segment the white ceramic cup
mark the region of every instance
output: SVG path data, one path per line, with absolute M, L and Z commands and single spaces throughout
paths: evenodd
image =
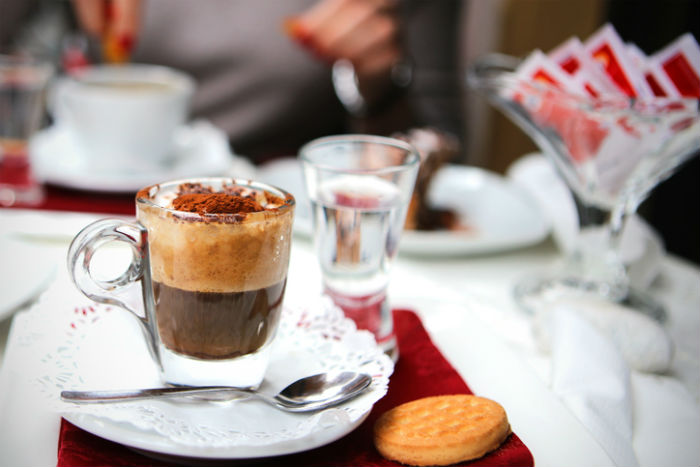
M 95 170 L 128 173 L 156 170 L 166 165 L 172 156 L 176 130 L 187 122 L 190 101 L 195 85 L 194 80 L 186 74 L 170 68 L 152 65 L 129 64 L 125 65 L 100 65 L 87 68 L 78 75 L 59 80 L 54 87 L 49 104 L 57 123 L 71 135 L 85 159 L 86 167 Z

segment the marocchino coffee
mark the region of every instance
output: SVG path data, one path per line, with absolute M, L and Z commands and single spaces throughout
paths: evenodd
M 284 199 L 264 190 L 233 184 L 216 189 L 196 183 L 184 183 L 171 193 L 159 194 L 151 200 L 148 187 L 137 194 L 138 219 L 147 229 L 156 319 L 162 345 L 171 351 L 184 356 L 203 359 L 229 359 L 254 353 L 270 342 L 279 321 L 290 250 L 284 246 L 290 241 L 292 216 L 279 215 L 279 210 L 293 202 L 293 198 Z

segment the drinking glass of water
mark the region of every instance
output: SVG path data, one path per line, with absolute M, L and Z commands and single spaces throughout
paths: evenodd
M 41 188 L 33 178 L 29 167 L 28 142 L 31 136 L 40 128 L 44 114 L 44 106 L 45 90 L 53 71 L 50 64 L 28 56 L 0 54 L 0 206 L 23 205 L 34 205 L 41 202 L 42 195 Z
M 356 323 L 358 328 L 371 331 L 382 348 L 395 360 L 398 356 L 391 312 L 386 294 L 392 263 L 397 251 L 420 160 L 417 151 L 408 143 L 390 138 L 365 135 L 343 135 L 316 139 L 303 146 L 300 152 L 307 192 L 312 206 L 314 241 L 322 273 L 324 292 Z

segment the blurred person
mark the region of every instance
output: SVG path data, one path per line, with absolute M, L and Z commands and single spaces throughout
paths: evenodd
M 198 87 L 192 102 L 192 118 L 206 118 L 225 131 L 235 152 L 259 163 L 272 157 L 293 155 L 302 144 L 319 136 L 357 131 L 378 134 L 388 134 L 417 126 L 430 125 L 459 137 L 462 130 L 460 95 L 462 87 L 457 73 L 460 0 L 295 0 L 250 2 L 226 0 L 71 0 L 78 23 L 93 40 L 93 50 L 101 50 L 103 59 L 165 65 L 185 71 L 197 79 Z M 357 81 L 355 100 L 341 97 L 331 75 L 339 59 L 351 64 Z

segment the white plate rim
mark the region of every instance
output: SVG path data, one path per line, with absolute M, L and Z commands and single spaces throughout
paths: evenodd
M 467 232 L 451 231 L 420 231 L 404 230 L 400 245 L 400 252 L 414 256 L 430 255 L 428 256 L 466 254 L 472 255 L 506 251 L 532 245 L 545 239 L 550 231 L 550 225 L 540 211 L 539 207 L 527 192 L 516 185 L 506 178 L 486 169 L 470 166 L 447 164 L 436 173 L 435 177 L 446 175 L 453 176 L 460 175 L 465 179 L 479 179 L 483 187 L 488 185 L 516 198 L 529 209 L 532 216 L 531 224 L 528 229 L 523 229 L 516 232 L 509 232 L 507 236 L 491 237 Z M 479 187 L 475 193 L 484 189 Z
M 371 408 L 351 424 L 337 425 L 323 431 L 314 433 L 304 438 L 284 441 L 270 445 L 266 445 L 264 449 L 264 455 L 254 455 L 245 452 L 252 450 L 261 451 L 260 447 L 231 446 L 227 447 L 182 445 L 175 443 L 168 443 L 166 438 L 154 433 L 149 433 L 132 426 L 89 414 L 64 414 L 64 418 L 76 426 L 102 438 L 136 449 L 146 451 L 146 456 L 152 453 L 191 459 L 212 460 L 235 460 L 262 459 L 308 451 L 331 443 L 345 436 L 353 431 L 363 423 L 371 411 Z
M 58 125 L 53 125 L 42 130 L 32 137 L 29 150 L 33 173 L 40 182 L 62 187 L 84 191 L 92 191 L 117 194 L 134 193 L 145 186 L 175 178 L 184 178 L 182 161 L 176 167 L 141 173 L 125 173 L 93 172 L 88 175 L 83 171 L 75 170 L 69 166 L 59 166 L 46 163 L 48 159 L 56 157 L 56 152 L 60 152 L 60 141 L 66 130 Z M 181 133 L 188 131 L 195 136 L 197 149 L 191 152 L 206 155 L 208 166 L 197 173 L 186 176 L 202 176 L 220 174 L 230 168 L 233 157 L 222 131 L 207 121 L 195 120 L 184 125 L 177 131 Z M 179 150 L 187 150 L 182 146 Z
M 336 308 L 332 307 L 330 300 L 325 297 L 320 297 L 311 304 L 289 305 L 294 310 L 288 318 L 292 324 L 302 316 L 308 316 L 308 310 L 321 307 L 321 314 L 315 316 L 312 312 L 305 329 L 314 334 L 324 330 L 332 334 L 334 330 L 347 338 L 345 346 L 351 366 L 358 363 L 357 358 L 375 357 L 373 368 L 381 373 L 373 395 L 367 394 L 369 401 L 356 403 L 348 402 L 355 412 L 348 417 L 342 415 L 342 405 L 340 411 L 333 409 L 313 414 L 296 414 L 297 417 L 320 417 L 311 431 L 289 437 L 283 436 L 263 444 L 253 442 L 235 443 L 181 443 L 171 440 L 167 433 L 117 417 L 81 411 L 79 406 L 59 407 L 47 400 L 50 406 L 71 423 L 97 436 L 152 454 L 194 459 L 228 460 L 258 459 L 302 452 L 328 444 L 346 435 L 358 427 L 368 416 L 377 400 L 385 396 L 390 375 L 393 370 L 393 364 L 389 358 L 376 348 L 368 332 L 359 330 Z M 55 393 L 56 389 L 70 387 L 62 385 L 67 380 L 62 372 L 58 377 L 61 384 L 58 388 L 53 381 L 45 384 L 46 376 L 38 378 L 36 388 L 45 394 Z M 65 341 L 61 338 L 47 343 L 47 350 L 58 346 L 59 351 L 49 350 L 47 355 L 61 352 L 63 360 L 71 354 L 64 351 L 72 345 L 78 350 L 82 344 L 77 336 L 77 344 L 66 345 Z M 80 321 L 76 327 L 70 320 L 72 329 L 78 329 L 76 336 L 85 335 L 84 326 L 90 326 L 96 321 L 93 316 Z M 276 409 L 261 404 L 252 412 L 253 416 L 268 414 Z M 130 317 L 125 312 L 111 318 L 132 324 Z M 110 307 L 94 305 L 99 312 L 107 312 Z M 322 334 L 324 340 L 333 340 L 333 336 Z M 326 320 L 328 329 L 317 327 Z M 68 363 L 69 371 L 80 368 Z M 63 363 L 58 362 L 60 372 L 64 371 Z M 203 404 L 202 409 L 212 410 L 211 406 Z M 225 413 L 236 413 L 229 406 Z M 48 367 L 55 365 L 49 356 Z M 39 319 L 37 314 L 30 316 L 35 320 Z M 359 344 L 359 348 L 346 346 Z M 49 299 L 44 298 L 43 302 L 49 303 Z M 362 367 L 369 362 L 363 361 Z M 301 424 L 305 418 L 299 418 Z M 360 349 L 366 349 L 359 354 Z

